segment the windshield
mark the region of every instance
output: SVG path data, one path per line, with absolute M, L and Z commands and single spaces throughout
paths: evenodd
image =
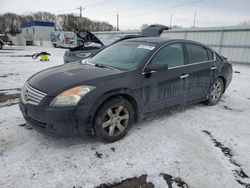
M 155 45 L 151 44 L 147 44 L 139 42 L 119 42 L 103 50 L 93 57 L 93 58 L 89 59 L 89 62 L 95 64 L 117 68 L 117 69 L 128 70 L 135 68 L 155 47 Z

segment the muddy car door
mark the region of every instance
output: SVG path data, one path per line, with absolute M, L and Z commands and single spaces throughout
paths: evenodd
M 211 84 L 213 80 L 214 74 L 214 57 L 212 53 L 211 55 L 211 50 L 207 49 L 206 47 L 191 43 L 185 43 L 187 56 L 188 69 L 189 79 L 189 83 L 188 98 L 190 101 L 193 100 L 199 100 L 205 98 L 208 93 Z
M 188 77 L 187 72 L 187 67 L 185 66 L 185 62 L 182 43 L 173 43 L 165 46 L 158 51 L 144 70 L 143 75 L 143 102 L 145 113 L 163 108 L 168 106 L 185 103 L 187 95 L 187 89 L 186 85 Z M 167 65 L 169 67 L 165 70 L 163 65 Z M 163 68 L 158 68 L 162 66 Z

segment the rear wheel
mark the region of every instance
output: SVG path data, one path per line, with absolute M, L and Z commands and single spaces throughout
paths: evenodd
M 208 100 L 206 101 L 208 105 L 216 105 L 218 103 L 222 96 L 224 91 L 224 86 L 225 88 L 223 80 L 221 78 L 217 78 L 214 82 L 210 89 L 208 96 Z
M 3 44 L 1 42 L 0 44 L 0 49 L 4 48 L 3 47 Z
M 134 111 L 133 107 L 130 103 L 130 102 L 125 99 L 121 97 L 122 98 L 115 98 L 108 101 L 101 106 L 96 115 L 94 123 L 94 129 L 97 136 L 102 140 L 106 142 L 115 142 L 115 141 L 119 140 L 126 135 L 132 125 L 134 121 Z

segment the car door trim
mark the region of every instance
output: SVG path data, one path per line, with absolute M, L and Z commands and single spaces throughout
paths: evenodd
M 190 74 L 184 74 L 180 76 L 181 79 L 185 79 L 190 77 Z
M 219 68 L 217 66 L 213 66 L 212 65 L 211 70 L 215 70 Z

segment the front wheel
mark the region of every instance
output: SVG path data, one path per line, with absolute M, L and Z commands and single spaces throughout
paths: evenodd
M 96 115 L 94 123 L 94 129 L 97 136 L 98 137 L 102 140 L 106 142 L 114 142 L 118 140 L 119 140 L 126 135 L 132 125 L 134 121 L 134 111 L 133 107 L 129 101 L 121 97 L 122 98 L 115 98 L 108 101 L 101 106 Z
M 4 48 L 3 47 L 3 44 L 0 43 L 0 49 Z
M 222 96 L 224 91 L 224 86 L 225 88 L 223 80 L 221 78 L 217 78 L 214 82 L 209 91 L 208 97 L 207 104 L 213 106 L 211 105 L 216 105 L 218 103 Z

